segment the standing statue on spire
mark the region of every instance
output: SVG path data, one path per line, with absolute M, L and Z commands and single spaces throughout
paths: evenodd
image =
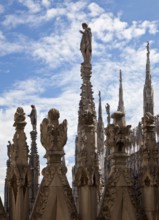
M 146 45 L 147 51 L 147 58 L 149 56 L 150 52 L 149 42 L 147 40 L 147 47 Z
M 32 109 L 30 114 L 28 115 L 30 118 L 33 130 L 34 131 L 36 131 L 37 119 L 37 113 L 36 109 L 34 105 L 31 105 L 31 107 Z
M 85 30 L 83 31 L 80 30 L 80 32 L 82 35 L 82 37 L 80 47 L 81 52 L 83 56 L 84 62 L 81 64 L 89 64 L 91 63 L 92 51 L 92 35 L 91 30 L 86 23 L 82 23 L 82 28 Z
M 107 103 L 105 107 L 107 115 L 107 122 L 109 126 L 110 124 L 110 105 Z

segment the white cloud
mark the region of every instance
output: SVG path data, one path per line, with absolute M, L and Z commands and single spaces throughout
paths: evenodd
M 121 15 L 118 17 L 116 17 L 111 13 L 104 12 L 106 13 L 102 13 L 97 17 L 92 19 L 91 21 L 91 25 L 93 28 L 93 30 L 98 39 L 102 40 L 105 42 L 109 42 L 115 40 L 113 39 L 126 40 L 130 41 L 134 38 L 142 37 L 140 36 L 144 35 L 147 32 L 151 34 L 154 34 L 158 32 L 158 22 L 156 21 L 142 21 L 144 22 L 138 21 L 133 21 L 131 25 L 128 25 L 128 23 L 124 21 L 122 21 L 120 17 Z
M 65 62 L 74 62 L 76 61 L 75 57 L 79 58 L 79 38 L 80 34 L 73 24 L 68 30 L 61 30 L 62 34 L 56 33 L 49 35 L 51 36 L 44 37 L 38 42 L 33 42 L 31 47 L 33 56 L 39 59 L 41 59 L 51 66 L 57 67 L 60 63 Z
M 51 5 L 51 1 L 49 0 L 42 0 L 42 5 L 46 7 L 49 7 Z
M 103 12 L 104 14 L 104 9 L 100 7 L 100 6 L 93 2 L 93 4 L 92 2 L 89 6 L 88 4 L 88 9 L 90 10 L 90 14 L 89 15 L 93 17 L 101 15 Z
M 0 5 L 0 14 L 4 13 L 5 10 L 3 5 L 1 3 Z
M 45 18 L 43 19 L 48 20 L 49 20 L 57 16 L 65 15 L 66 11 L 64 8 L 60 8 L 56 9 L 58 8 L 54 9 L 56 8 L 50 8 L 52 9 L 48 9 L 46 12 Z
M 40 3 L 40 2 L 32 0 L 18 0 L 19 2 L 20 3 L 27 7 L 27 10 L 28 8 L 29 12 L 34 13 L 36 13 L 40 11 L 41 10 Z
M 4 55 L 17 52 L 21 52 L 23 50 L 23 46 L 15 43 L 8 42 L 6 39 L 0 39 L 0 56 L 4 56 Z M 1 38 L 1 35 L 0 37 Z
M 24 103 L 28 103 L 32 104 L 29 102 L 34 101 L 34 103 L 37 97 L 38 99 L 38 95 L 40 95 L 43 91 L 43 86 L 45 83 L 44 78 L 43 80 L 38 78 L 30 80 L 31 79 L 29 79 L 25 81 L 17 81 L 10 90 L 3 93 L 0 98 L 0 105 L 3 106 L 14 106 L 23 105 Z
M 147 28 L 148 29 L 150 34 L 155 34 L 159 32 L 158 27 L 158 21 L 148 21 L 146 20 L 141 23 L 141 27 L 146 29 Z
M 151 21 L 153 22 L 148 21 L 150 22 L 145 21 L 141 22 L 133 21 L 132 25 L 128 28 L 122 30 L 119 34 L 119 39 L 122 38 L 124 38 L 130 40 L 134 38 L 135 38 L 139 37 L 143 35 L 147 32 L 151 33 L 149 34 L 154 34 L 158 32 L 157 30 L 158 26 L 157 28 L 157 22 Z
M 5 18 L 2 23 L 3 25 L 4 26 L 8 28 L 14 28 L 20 25 L 28 25 L 33 26 L 38 24 L 41 23 L 42 19 L 42 16 L 32 15 L 34 14 L 29 14 L 25 12 L 21 13 L 21 12 L 16 13 L 18 14 L 10 14 L 5 16 Z
M 22 25 L 36 26 L 40 25 L 49 21 L 56 18 L 60 18 L 60 16 L 65 16 L 65 18 L 63 18 L 63 22 L 67 19 L 72 21 L 85 19 L 87 17 L 85 13 L 81 13 L 86 3 L 82 2 L 72 3 L 68 3 L 60 4 L 60 7 L 54 7 L 54 3 L 52 7 L 45 8 L 41 7 L 40 3 L 35 4 L 34 1 L 30 0 L 20 0 L 20 4 L 21 3 L 26 6 L 29 10 L 18 11 L 18 10 L 13 14 L 9 14 L 5 16 L 5 18 L 2 22 L 3 25 L 8 28 L 14 28 L 18 26 L 24 24 Z M 58 25 L 61 22 L 57 21 Z
M 2 31 L 0 31 L 0 41 L 4 41 L 5 39 L 5 37 Z
M 8 26 L 15 27 L 16 26 L 24 23 L 24 19 L 22 17 L 15 15 L 10 14 L 9 16 L 8 14 L 3 22 L 3 25 L 7 27 Z

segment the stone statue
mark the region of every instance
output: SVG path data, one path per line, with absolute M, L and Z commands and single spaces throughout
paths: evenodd
M 82 35 L 81 43 L 80 45 L 80 49 L 83 56 L 84 62 L 82 63 L 86 64 L 90 64 L 91 63 L 92 49 L 92 35 L 91 30 L 86 23 L 82 23 L 82 28 L 85 30 L 83 31 L 80 30 L 80 32 Z
M 147 51 L 147 56 L 149 56 L 150 52 L 149 42 L 147 42 L 147 47 L 146 45 Z
M 110 123 L 110 105 L 107 103 L 105 107 L 107 115 L 107 122 L 109 126 Z
M 48 153 L 52 151 L 56 152 L 58 151 L 62 152 L 67 140 L 67 122 L 66 118 L 62 123 L 59 123 L 59 120 L 60 114 L 58 110 L 53 108 L 54 109 L 50 109 L 48 113 L 48 117 L 43 119 L 43 120 L 40 126 L 41 134 L 41 142 L 42 144 L 45 148 Z M 47 154 L 46 155 L 47 157 Z
M 14 122 L 13 126 L 17 129 L 15 130 L 23 129 L 24 129 L 24 128 L 26 124 L 25 118 L 25 114 L 23 108 L 22 107 L 18 107 L 14 115 Z
M 150 112 L 146 112 L 143 118 L 142 117 L 142 122 L 144 126 L 148 126 L 153 125 L 155 126 L 155 118 Z
M 12 145 L 10 141 L 8 141 L 7 149 L 7 153 L 9 160 L 11 156 L 11 147 Z
M 36 131 L 37 119 L 37 113 L 36 109 L 34 105 L 31 105 L 31 107 L 32 109 L 30 114 L 28 115 L 30 118 L 33 130 L 34 131 Z

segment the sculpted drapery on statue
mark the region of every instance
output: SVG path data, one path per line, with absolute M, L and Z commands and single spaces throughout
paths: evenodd
M 33 131 L 36 131 L 37 119 L 37 113 L 36 109 L 34 105 L 31 105 L 31 107 L 32 109 L 30 114 L 28 115 L 30 118 L 33 129 Z
M 92 35 L 91 30 L 86 23 L 82 23 L 82 28 L 85 30 L 83 31 L 80 30 L 80 32 L 82 35 L 82 37 L 80 47 L 81 52 L 83 56 L 84 62 L 82 63 L 86 64 L 90 64 L 91 63 L 92 51 Z

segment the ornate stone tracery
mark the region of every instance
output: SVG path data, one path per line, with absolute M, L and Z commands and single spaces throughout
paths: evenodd
M 56 109 L 51 109 L 48 113 L 48 118 L 44 118 L 40 126 L 41 130 L 41 142 L 46 150 L 46 157 L 48 161 L 47 165 L 42 171 L 43 179 L 37 197 L 38 199 L 35 205 L 31 215 L 31 220 L 43 219 L 47 218 L 47 211 L 50 204 L 56 203 L 57 209 L 60 209 L 58 201 L 62 199 L 63 207 L 65 207 L 64 213 L 66 214 L 65 219 L 68 220 L 78 220 L 78 215 L 74 203 L 71 189 L 68 183 L 66 176 L 67 169 L 61 160 L 64 155 L 64 146 L 67 140 L 67 121 L 65 120 L 61 123 L 59 123 L 59 119 L 60 115 L 59 111 Z M 61 214 L 56 213 L 55 220 L 59 220 Z M 61 196 L 55 196 L 60 188 Z M 58 210 L 54 210 L 55 214 Z M 64 215 L 63 218 L 64 220 Z
M 83 23 L 82 39 L 80 47 L 84 61 L 81 65 L 81 74 L 82 82 L 79 106 L 78 119 L 78 126 L 76 139 L 75 160 L 75 165 L 72 170 L 73 176 L 73 189 L 70 188 L 66 175 L 67 169 L 65 162 L 64 146 L 67 141 L 67 120 L 59 122 L 60 114 L 58 110 L 53 108 L 48 112 L 48 116 L 44 118 L 40 126 L 41 136 L 41 142 L 46 151 L 47 166 L 42 170 L 43 178 L 39 188 L 38 186 L 39 164 L 39 158 L 37 152 L 36 140 L 37 136 L 36 124 L 36 120 L 32 121 L 33 129 L 30 133 L 31 137 L 31 151 L 30 156 L 26 140 L 26 136 L 24 130 L 26 124 L 24 111 L 22 107 L 17 108 L 14 118 L 15 133 L 13 139 L 13 143 L 8 142 L 8 150 L 7 173 L 5 183 L 5 207 L 7 215 L 7 220 L 91 220 L 158 220 L 159 212 L 159 138 L 159 115 L 154 116 L 153 90 L 151 81 L 150 66 L 150 46 L 148 41 L 147 47 L 146 75 L 144 89 L 144 101 L 143 105 L 144 115 L 141 121 L 136 128 L 132 129 L 130 125 L 126 125 L 124 101 L 123 97 L 122 74 L 121 69 L 119 76 L 119 99 L 117 111 L 112 114 L 113 123 L 111 125 L 110 114 L 110 105 L 106 104 L 107 122 L 107 127 L 104 129 L 102 118 L 102 105 L 101 94 L 99 91 L 99 102 L 98 121 L 96 115 L 95 106 L 91 81 L 92 71 L 92 66 L 91 62 L 92 54 L 92 49 L 91 30 L 86 23 Z M 0 217 L 6 218 L 0 199 Z M 29 209 L 32 211 L 29 219 Z M 106 139 L 103 137 L 105 132 Z M 156 136 L 158 141 L 156 144 Z
M 22 220 L 20 219 L 28 220 L 29 213 L 28 204 L 27 204 L 29 197 L 29 187 L 30 189 L 32 179 L 31 178 L 31 171 L 28 162 L 28 152 L 29 154 L 28 146 L 26 142 L 26 136 L 24 132 L 25 124 L 26 126 L 25 118 L 25 114 L 23 108 L 19 107 L 18 107 L 16 113 L 15 111 L 14 120 L 14 126 L 16 130 L 16 131 L 13 138 L 13 143 L 10 142 L 8 148 L 9 164 L 7 172 L 7 177 L 6 177 L 8 188 L 8 198 L 12 198 L 11 203 L 12 207 L 16 207 L 14 208 L 15 210 L 13 216 L 12 215 L 13 220 Z M 14 211 L 13 210 L 9 210 L 10 214 Z

